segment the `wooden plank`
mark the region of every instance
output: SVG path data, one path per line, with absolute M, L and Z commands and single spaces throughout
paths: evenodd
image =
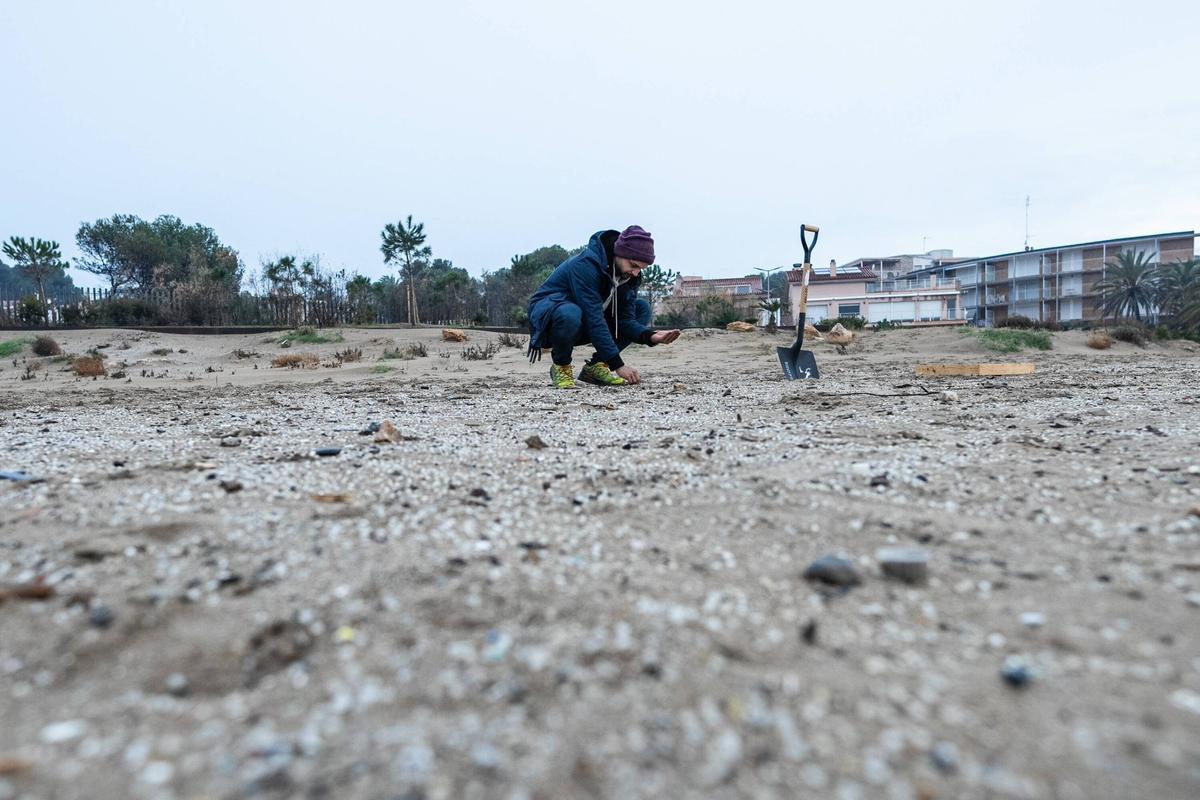
M 1035 365 L 1031 363 L 975 363 L 973 364 L 919 364 L 916 368 L 916 375 L 926 377 L 949 376 L 1007 376 L 1032 374 L 1035 370 Z

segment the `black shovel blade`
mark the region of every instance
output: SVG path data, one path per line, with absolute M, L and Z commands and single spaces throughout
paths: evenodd
M 777 347 L 777 353 L 786 379 L 790 380 L 805 379 L 818 379 L 820 375 L 813 352 L 806 350 L 795 350 L 791 347 Z

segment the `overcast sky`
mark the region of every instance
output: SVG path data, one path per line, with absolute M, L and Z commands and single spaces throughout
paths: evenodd
M 380 276 L 379 230 L 409 213 L 424 222 L 434 253 L 478 275 L 542 244 L 577 246 L 597 229 L 641 224 L 655 236 L 659 264 L 695 275 L 734 275 L 800 260 L 798 229 L 805 222 L 822 226 L 817 262 L 951 247 L 960 256 L 1020 250 L 1025 236 L 1024 199 L 1032 196 L 1029 230 L 1033 247 L 1198 227 L 1200 217 L 1200 2 L 1031 2 L 977 3 L 625 2 L 302 2 L 73 2 L 0 0 L 0 80 L 5 111 L 0 133 L 0 234 L 57 239 L 71 258 L 78 224 L 121 212 L 149 218 L 166 213 L 211 226 L 255 270 L 263 258 L 290 252 L 319 253 L 325 265 Z

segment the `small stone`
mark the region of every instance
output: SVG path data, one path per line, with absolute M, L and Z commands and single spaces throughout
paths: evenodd
M 1040 612 L 1025 612 L 1020 615 L 1019 620 L 1022 625 L 1028 628 L 1034 629 L 1043 627 L 1045 623 L 1045 615 Z
M 742 739 L 734 729 L 726 729 L 710 741 L 706 754 L 706 762 L 701 768 L 701 784 L 710 788 L 724 783 L 732 777 L 742 757 Z
M 109 607 L 102 605 L 97 605 L 89 612 L 89 624 L 94 627 L 103 629 L 109 627 L 115 619 L 115 614 Z
M 228 493 L 235 493 L 242 490 L 244 487 L 240 481 L 234 480 L 223 480 L 219 482 L 219 486 Z
M 922 583 L 927 579 L 928 551 L 918 548 L 890 547 L 877 550 L 875 555 L 885 576 L 911 584 Z
M 50 744 L 62 743 L 79 738 L 87 732 L 87 723 L 82 720 L 68 720 L 49 724 L 40 730 L 40 737 L 43 742 Z
M 242 442 L 238 437 L 232 436 L 228 436 L 220 439 L 220 446 L 223 447 L 232 448 L 241 446 Z
M 335 633 L 335 640 L 341 644 L 346 644 L 353 643 L 357 637 L 357 632 L 353 627 L 344 625 L 338 628 Z
M 951 403 L 958 402 L 959 396 L 956 391 L 948 390 L 943 390 L 938 395 L 938 401 L 945 403 Z
M 381 429 L 381 423 L 377 421 L 374 421 L 370 423 L 363 429 L 359 431 L 359 435 L 366 436 L 375 434 Z
M 545 449 L 548 445 L 543 441 L 539 435 L 535 434 L 526 439 L 525 442 L 530 449 L 540 450 Z
M 187 677 L 180 673 L 172 673 L 165 679 L 165 686 L 169 694 L 178 697 L 186 696 L 190 691 L 190 683 Z
M 1028 685 L 1033 679 L 1033 671 L 1026 665 L 1022 659 L 1016 656 L 1010 656 L 1004 662 L 1001 672 L 1002 678 L 1011 686 L 1015 688 L 1022 688 Z
M 886 487 L 890 486 L 890 480 L 887 473 L 882 473 L 871 477 L 869 484 L 872 488 L 880 487 Z
M 149 785 L 160 786 L 170 782 L 174 775 L 174 768 L 172 764 L 164 761 L 150 761 L 143 769 L 139 777 L 142 782 Z
M 806 580 L 823 583 L 834 586 L 847 587 L 858 585 L 861 581 L 852 563 L 847 559 L 831 555 L 825 555 L 810 563 L 802 575 Z
M 386 420 L 378 425 L 374 438 L 374 442 L 379 443 L 398 443 L 402 438 L 400 432 L 392 422 Z
M 816 645 L 818 634 L 818 622 L 814 619 L 809 619 L 802 627 L 800 633 L 801 638 L 804 643 L 810 645 Z
M 314 454 L 320 457 L 330 457 L 339 455 L 341 451 L 341 447 L 327 447 L 323 448 L 316 448 Z
M 940 771 L 944 773 L 952 773 L 957 770 L 959 762 L 959 752 L 957 746 L 950 742 L 942 742 L 935 743 L 930 753 L 931 760 L 934 766 Z
M 1189 512 L 1191 516 L 1200 517 L 1200 505 L 1196 505 L 1191 508 Z
M 501 631 L 489 630 L 485 636 L 485 645 L 483 649 L 483 658 L 490 662 L 497 662 L 503 660 L 509 651 L 513 642 L 512 637 Z
M 1195 607 L 1200 608 L 1200 592 L 1191 592 L 1186 597 L 1186 602 L 1191 606 Z

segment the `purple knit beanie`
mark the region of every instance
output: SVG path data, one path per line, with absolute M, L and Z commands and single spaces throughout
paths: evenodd
M 651 235 L 640 226 L 634 225 L 625 229 L 619 236 L 615 243 L 613 251 L 615 256 L 629 259 L 647 264 L 653 264 L 655 260 L 654 243 Z

